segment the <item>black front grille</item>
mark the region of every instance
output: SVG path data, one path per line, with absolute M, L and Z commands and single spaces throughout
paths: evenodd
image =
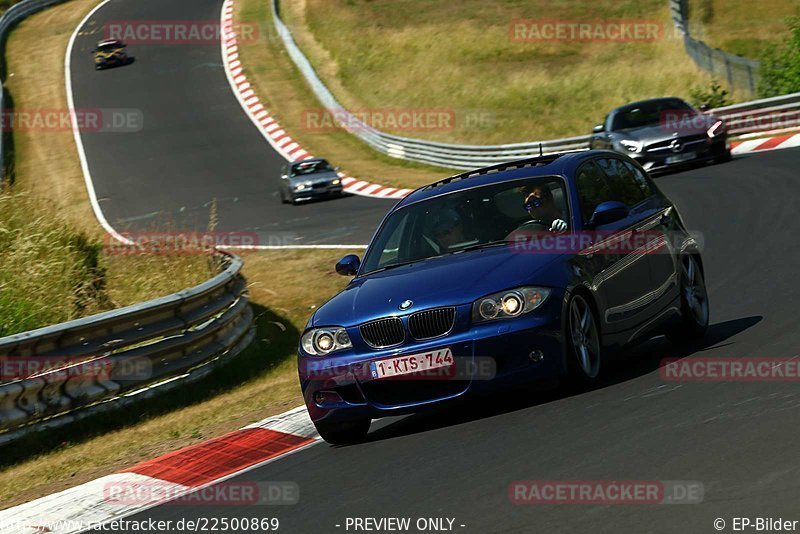
M 362 388 L 367 399 L 372 402 L 387 406 L 394 406 L 413 403 L 428 402 L 457 395 L 464 392 L 471 383 L 467 380 L 405 380 L 374 380 L 363 383 Z
M 408 322 L 408 327 L 411 334 L 415 339 L 420 340 L 429 339 L 445 335 L 452 329 L 455 319 L 455 308 L 449 307 L 445 308 L 439 308 L 417 312 L 410 316 Z
M 399 318 L 386 318 L 370 322 L 365 324 L 360 327 L 360 332 L 362 337 L 367 344 L 374 348 L 383 348 L 401 344 L 404 340 L 405 336 L 403 325 Z
M 671 143 L 676 140 L 683 146 L 687 144 L 694 143 L 698 141 L 704 141 L 708 138 L 706 134 L 699 134 L 695 135 L 690 135 L 678 138 L 665 140 L 646 145 L 648 150 L 655 149 L 670 148 Z

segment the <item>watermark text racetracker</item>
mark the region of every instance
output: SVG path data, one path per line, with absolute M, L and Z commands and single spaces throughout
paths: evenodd
M 517 42 L 556 41 L 579 42 L 616 42 L 620 43 L 637 42 L 652 42 L 663 39 L 666 33 L 663 22 L 656 20 L 634 19 L 580 20 L 538 19 L 517 19 L 510 22 L 508 30 L 510 41 Z
M 123 241 L 109 235 L 105 236 L 104 249 L 108 255 L 212 255 L 219 249 L 232 249 L 239 253 L 256 250 L 262 246 L 277 247 L 293 245 L 297 240 L 297 235 L 290 232 L 275 232 L 265 236 L 254 232 L 219 232 L 215 231 L 199 232 L 123 232 L 119 234 Z
M 185 487 L 157 480 L 146 482 L 117 481 L 104 484 L 103 489 L 104 502 L 109 505 L 129 506 L 154 505 L 158 504 L 181 505 L 216 506 L 293 505 L 298 504 L 300 497 L 300 490 L 297 483 L 289 481 L 267 481 L 263 482 L 243 481 L 227 481 L 188 491 Z
M 700 357 L 694 358 L 667 358 L 661 361 L 659 372 L 663 381 L 693 382 L 800 382 L 800 357 L 796 356 L 786 358 L 725 358 Z
M 103 28 L 104 38 L 121 41 L 126 44 L 141 45 L 161 44 L 176 45 L 184 44 L 191 45 L 211 45 L 218 46 L 223 37 L 223 29 L 235 34 L 239 43 L 244 44 L 256 42 L 260 34 L 258 24 L 253 22 L 235 22 L 227 28 L 218 21 L 214 20 L 120 20 L 106 23 Z
M 343 108 L 317 108 L 303 110 L 301 114 L 301 127 L 305 130 L 315 132 L 333 132 L 340 128 L 352 132 L 368 131 L 372 129 L 411 132 L 430 132 L 453 131 L 459 129 L 490 129 L 495 123 L 495 114 L 490 111 L 477 109 L 457 110 L 453 108 L 365 108 L 348 110 Z
M 689 480 L 519 480 L 511 483 L 508 488 L 508 497 L 512 504 L 542 505 L 565 504 L 592 505 L 644 505 L 667 504 L 696 504 L 703 501 L 704 493 L 703 482 Z
M 81 132 L 119 133 L 133 133 L 141 131 L 144 126 L 144 116 L 141 110 L 130 108 L 83 108 L 72 110 L 65 108 L 25 108 L 21 109 L 3 109 L 0 113 L 0 126 L 3 132 L 22 131 L 53 132 L 71 132 L 75 123 Z

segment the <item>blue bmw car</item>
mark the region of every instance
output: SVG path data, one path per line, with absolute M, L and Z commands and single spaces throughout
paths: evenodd
M 336 264 L 337 273 L 353 278 L 346 288 L 315 311 L 301 337 L 298 360 L 300 381 L 308 411 L 322 438 L 333 444 L 357 442 L 366 436 L 372 419 L 413 412 L 451 402 L 476 391 L 498 389 L 539 378 L 563 377 L 586 385 L 598 379 L 605 354 L 661 333 L 676 341 L 704 336 L 710 316 L 699 243 L 687 230 L 677 210 L 636 161 L 612 151 L 591 151 L 549 155 L 488 167 L 450 177 L 414 191 L 388 212 L 362 258 L 349 254 Z

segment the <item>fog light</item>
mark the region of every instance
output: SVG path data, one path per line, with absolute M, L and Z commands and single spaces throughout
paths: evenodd
M 317 405 L 321 406 L 340 403 L 344 402 L 340 395 L 334 391 L 325 390 L 327 391 L 319 391 L 314 394 L 314 400 Z
M 529 354 L 529 359 L 534 363 L 538 363 L 542 361 L 544 357 L 543 351 L 536 349 Z

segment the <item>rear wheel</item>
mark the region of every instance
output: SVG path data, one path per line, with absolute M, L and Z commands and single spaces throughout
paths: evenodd
M 341 445 L 354 444 L 363 441 L 369 431 L 371 419 L 365 419 L 352 422 L 342 422 L 333 424 L 323 423 L 314 423 L 317 430 L 323 440 L 333 445 Z
M 574 294 L 568 304 L 567 334 L 568 364 L 571 377 L 577 382 L 586 384 L 595 381 L 600 372 L 601 359 L 601 340 L 599 328 L 594 311 L 586 298 L 580 294 Z
M 667 333 L 667 337 L 674 343 L 679 343 L 688 339 L 695 339 L 702 338 L 707 331 L 709 320 L 709 302 L 703 274 L 696 256 L 687 254 L 680 257 L 680 264 L 681 320 L 679 324 Z

